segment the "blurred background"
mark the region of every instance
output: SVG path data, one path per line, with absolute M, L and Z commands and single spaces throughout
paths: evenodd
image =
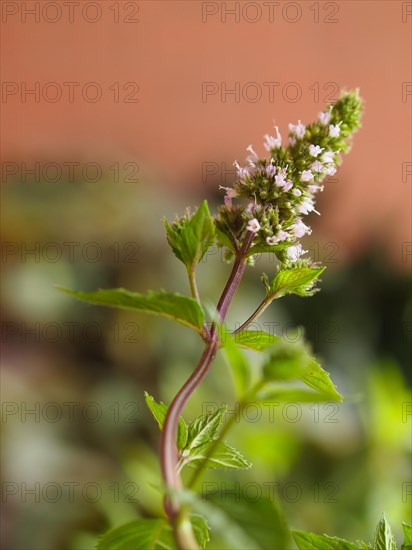
M 229 185 L 234 181 L 233 160 L 241 161 L 250 142 L 262 153 L 262 135 L 271 132 L 274 119 L 285 137 L 288 122 L 309 121 L 344 89 L 359 87 L 366 104 L 362 129 L 356 134 L 353 149 L 318 201 L 321 215 L 310 220 L 313 232 L 304 245 L 314 259 L 327 265 L 319 293 L 310 299 L 287 297 L 270 307 L 260 325 L 292 341 L 300 326 L 345 398 L 344 404 L 284 404 L 250 409 L 227 438 L 255 465 L 241 474 L 208 472 L 198 489 L 232 517 L 238 529 L 214 530 L 210 548 L 276 548 L 280 507 L 290 527 L 369 541 L 383 510 L 401 541 L 401 521 L 411 521 L 412 485 L 410 475 L 411 419 L 410 367 L 412 331 L 410 270 L 412 254 L 411 219 L 411 2 L 384 1 L 296 2 L 181 2 L 173 1 L 1 2 L 2 144 L 2 547 L 6 550 L 85 550 L 93 547 L 97 536 L 111 526 L 161 513 L 158 458 L 159 432 L 144 404 L 143 390 L 168 403 L 197 361 L 202 347 L 195 336 L 165 320 L 84 305 L 56 292 L 54 284 L 82 290 L 117 287 L 140 291 L 162 288 L 188 293 L 184 269 L 168 250 L 161 221 L 206 198 L 213 210 L 223 200 L 219 185 Z M 215 404 L 236 401 L 226 363 L 219 357 L 211 373 L 184 413 L 188 421 Z M 259 275 L 276 271 L 274 259 L 262 257 L 250 268 L 228 318 L 229 327 L 243 321 L 264 295 Z M 205 298 L 217 300 L 229 271 L 219 250 L 211 248 L 199 270 L 199 284 Z M 263 537 L 262 521 L 274 529 Z M 258 542 L 251 545 L 241 526 Z

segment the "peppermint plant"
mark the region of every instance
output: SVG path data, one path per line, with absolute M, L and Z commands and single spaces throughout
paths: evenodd
M 140 519 L 110 531 L 99 539 L 97 549 L 203 549 L 209 540 L 209 524 L 216 523 L 216 512 L 202 502 L 193 489 L 206 468 L 247 469 L 252 465 L 239 451 L 225 441 L 233 421 L 224 422 L 226 406 L 188 421 L 183 416 L 185 405 L 209 372 L 217 353 L 223 350 L 231 367 L 240 408 L 251 402 L 271 400 L 311 402 L 343 400 L 329 377 L 305 342 L 291 344 L 274 335 L 251 329 L 251 325 L 273 301 L 290 294 L 306 297 L 314 294 L 325 267 L 307 257 L 300 240 L 312 231 L 304 219 L 313 213 L 319 215 L 315 205 L 317 195 L 324 190 L 325 177 L 335 174 L 343 154 L 349 151 L 352 136 L 360 125 L 362 105 L 358 92 L 344 92 L 338 101 L 319 113 L 317 120 L 309 124 L 290 124 L 286 144 L 277 127 L 275 136 L 264 135 L 265 156 L 261 156 L 249 145 L 245 164 L 235 163 L 237 178 L 233 188 L 225 188 L 224 202 L 213 217 L 205 200 L 194 212 L 189 211 L 171 222 L 164 220 L 167 240 L 175 256 L 186 268 L 191 296 L 164 291 L 150 291 L 144 294 L 119 288 L 84 292 L 61 289 L 72 296 L 93 304 L 141 311 L 167 317 L 195 331 L 204 342 L 204 350 L 192 373 L 168 406 L 146 393 L 146 402 L 161 431 L 160 460 L 165 513 L 163 517 Z M 229 333 L 224 323 L 228 310 L 248 265 L 253 267 L 255 254 L 273 253 L 279 262 L 274 275 L 262 274 L 263 298 L 254 311 L 245 314 L 245 320 L 237 330 Z M 224 249 L 226 260 L 233 265 L 216 307 L 200 294 L 196 280 L 196 268 L 210 247 L 216 244 Z M 298 548 L 383 548 L 387 546 L 346 543 L 340 539 L 295 531 L 293 536 Z M 258 354 L 260 367 L 257 374 L 243 350 L 253 350 Z M 189 482 L 184 486 L 181 471 L 193 467 Z M 282 550 L 288 545 L 289 531 L 285 530 Z M 282 382 L 299 381 L 299 386 L 282 385 Z M 379 529 L 386 537 L 385 525 Z

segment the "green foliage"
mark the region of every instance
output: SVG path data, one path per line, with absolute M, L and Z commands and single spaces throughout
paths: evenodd
M 402 522 L 402 526 L 404 534 L 404 541 L 401 547 L 401 550 L 412 550 L 412 526 Z
M 96 550 L 175 550 L 176 546 L 174 540 L 172 528 L 166 520 L 162 518 L 160 519 L 139 519 L 110 530 L 97 541 Z M 197 514 L 192 514 L 190 519 L 195 537 L 200 547 L 204 549 L 209 539 L 209 530 L 206 520 L 201 516 Z
M 198 303 L 192 298 L 175 293 L 171 293 L 163 291 L 156 292 L 150 291 L 146 294 L 135 293 L 122 288 L 114 289 L 100 290 L 93 292 L 85 292 L 75 291 L 61 287 L 56 287 L 60 290 L 78 299 L 91 304 L 145 312 L 162 316 L 172 319 L 196 331 L 201 334 L 204 320 L 204 313 Z
M 279 336 L 262 331 L 246 330 L 242 330 L 234 335 L 234 338 L 237 345 L 244 348 L 257 351 L 263 351 L 269 347 L 272 346 L 280 340 Z
M 242 455 L 239 451 L 224 442 L 219 442 L 212 448 L 212 453 L 208 454 L 212 443 L 208 442 L 192 450 L 186 461 L 189 466 L 197 467 L 205 462 L 204 466 L 209 469 L 248 469 L 252 466 Z
M 295 294 L 301 296 L 312 296 L 317 290 L 314 286 L 318 279 L 325 269 L 325 267 L 307 267 L 309 266 L 296 267 L 282 266 L 270 283 L 265 274 L 262 278 L 266 288 L 267 297 L 279 298 L 288 294 Z
M 332 399 L 330 393 L 326 393 L 309 391 L 297 388 L 286 388 L 277 386 L 275 385 L 267 384 L 256 394 L 256 399 L 263 402 L 298 403 L 308 403 L 331 402 Z
M 217 409 L 217 410 L 211 413 L 202 415 L 193 420 L 188 427 L 188 439 L 186 448 L 190 450 L 208 443 L 216 439 L 217 435 L 227 408 L 226 406 Z
M 230 367 L 234 382 L 237 396 L 242 397 L 248 391 L 250 384 L 250 366 L 248 361 L 240 349 L 235 341 L 237 334 L 233 339 L 231 334 L 224 329 L 224 324 L 219 327 L 220 331 L 220 340 L 223 347 L 224 347 L 225 357 Z
M 358 550 L 366 547 L 361 545 L 354 544 L 337 537 L 332 537 L 325 535 L 319 535 L 302 531 L 294 530 L 292 533 L 293 538 L 299 550 Z
M 290 533 L 275 498 L 260 496 L 258 500 L 248 498 L 241 493 L 236 495 L 231 491 L 218 491 L 213 493 L 214 484 L 210 483 L 207 488 L 211 494 L 204 496 L 211 505 L 225 514 L 221 527 L 222 537 L 229 545 L 225 548 L 257 549 L 285 549 L 290 548 Z
M 215 218 L 211 217 L 207 202 L 203 201 L 194 214 L 189 213 L 171 223 L 164 219 L 168 242 L 174 254 L 186 266 L 193 298 L 163 291 L 141 294 L 120 288 L 93 292 L 81 292 L 60 288 L 64 292 L 88 303 L 155 314 L 175 320 L 200 334 L 208 346 L 196 370 L 179 395 L 186 402 L 207 371 L 220 344 L 230 366 L 241 408 L 251 401 L 310 402 L 343 400 L 330 378 L 303 343 L 292 344 L 263 331 L 243 330 L 229 335 L 222 326 L 227 309 L 240 281 L 246 263 L 253 264 L 256 253 L 274 252 L 281 264 L 272 280 L 263 274 L 266 298 L 242 326 L 249 326 L 273 300 L 287 295 L 310 296 L 317 291 L 316 284 L 325 268 L 301 259 L 302 246 L 297 240 L 311 231 L 300 218 L 314 210 L 315 196 L 326 176 L 335 173 L 340 153 L 349 150 L 351 134 L 360 126 L 361 102 L 357 92 L 345 92 L 338 101 L 310 125 L 291 125 L 289 145 L 282 145 L 280 136 L 267 139 L 268 158 L 260 159 L 251 147 L 247 167 L 235 163 L 239 176 L 233 189 L 227 189 L 227 195 Z M 227 406 L 194 419 L 188 426 L 181 416 L 177 428 L 178 455 L 162 445 L 162 459 L 167 466 L 164 481 L 173 505 L 187 493 L 181 488 L 180 469 L 186 465 L 198 468 L 192 479 L 193 484 L 203 468 L 246 469 L 252 467 L 239 451 L 222 441 L 230 423 L 223 428 Z M 236 548 L 285 548 L 289 545 L 290 535 L 274 499 L 261 498 L 251 503 L 230 493 L 212 499 L 216 508 L 208 508 L 208 517 L 226 541 Z M 176 549 L 172 525 L 165 519 L 140 519 L 110 531 L 98 540 L 97 550 Z M 194 273 L 197 265 L 215 241 L 227 249 L 226 259 L 237 258 L 217 309 L 212 312 L 212 329 L 208 330 Z M 185 513 L 199 505 L 199 500 L 190 495 L 190 500 L 177 510 L 174 523 L 180 541 L 187 540 L 190 547 L 194 545 L 192 530 L 200 547 L 204 548 L 209 540 L 209 528 L 203 516 L 192 515 L 189 522 Z M 337 537 L 294 531 L 293 537 L 300 550 L 342 550 L 371 549 L 366 543 L 351 543 Z M 396 550 L 396 545 L 384 515 L 377 527 L 373 550 Z M 172 421 L 164 426 L 168 407 L 145 392 L 145 400 L 160 429 L 177 430 Z M 241 348 L 264 353 L 258 382 L 252 386 L 251 365 Z M 315 391 L 278 385 L 296 379 Z M 405 550 L 411 546 L 411 529 L 405 525 Z M 234 197 L 246 199 L 245 204 L 232 205 Z
M 140 519 L 110 530 L 100 538 L 96 546 L 96 550 L 175 550 L 175 545 L 171 528 L 165 519 Z
M 184 458 L 184 463 L 194 467 L 204 463 L 204 467 L 209 468 L 218 468 L 231 469 L 250 468 L 251 464 L 242 456 L 240 452 L 222 441 L 217 441 L 220 427 L 221 427 L 227 408 L 226 406 L 219 408 L 213 412 L 208 414 L 202 415 L 192 421 L 188 429 L 188 439 L 186 447 L 182 455 Z
M 296 378 L 300 380 L 310 387 L 324 394 L 329 396 L 329 400 L 333 400 L 342 401 L 342 397 L 336 390 L 327 372 L 323 370 L 319 364 L 310 356 L 306 347 L 301 344 L 294 344 L 286 342 L 282 340 L 271 349 L 263 366 L 263 374 L 265 379 L 270 382 L 283 381 L 288 381 Z
M 349 542 L 343 539 L 326 535 L 320 535 L 296 530 L 292 531 L 292 535 L 299 550 L 357 550 L 361 549 L 366 550 L 397 550 L 396 543 L 390 526 L 383 513 L 376 529 L 373 546 L 361 541 L 354 543 Z M 412 531 L 410 526 L 404 523 L 402 523 L 405 539 L 403 544 L 400 550 L 409 550 L 412 546 Z
M 375 532 L 374 541 L 374 550 L 396 550 L 396 543 L 390 526 L 383 513 L 382 516 L 378 524 Z
M 163 221 L 167 232 L 167 240 L 177 258 L 184 263 L 188 271 L 192 271 L 202 258 L 210 246 L 214 243 L 215 237 L 215 228 L 214 223 L 209 211 L 207 201 L 203 201 L 193 216 L 188 215 L 175 221 L 171 224 L 166 220 Z
M 209 532 L 209 527 L 207 522 L 204 517 L 199 514 L 191 514 L 190 519 L 195 537 L 198 543 L 201 548 L 205 548 L 210 539 Z
M 145 400 L 148 407 L 149 408 L 158 424 L 159 428 L 162 430 L 168 409 L 167 405 L 162 402 L 157 403 L 151 395 L 145 392 Z M 177 445 L 179 449 L 184 449 L 187 443 L 188 433 L 188 429 L 184 419 L 180 417 L 178 426 Z

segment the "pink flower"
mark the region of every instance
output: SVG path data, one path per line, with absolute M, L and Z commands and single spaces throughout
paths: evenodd
M 303 170 L 301 176 L 301 181 L 303 182 L 307 182 L 311 180 L 314 176 L 311 170 Z
M 253 145 L 249 145 L 246 149 L 247 151 L 251 153 L 251 157 L 253 160 L 257 160 L 260 158 L 254 150 L 252 146 Z
M 290 246 L 287 250 L 287 254 L 289 259 L 293 261 L 298 261 L 302 255 L 307 254 L 307 249 L 306 251 L 302 249 L 302 245 L 300 244 L 296 244 L 298 245 Z
M 323 169 L 323 166 L 321 162 L 317 160 L 311 165 L 311 169 L 318 173 L 321 173 Z
M 238 195 L 235 189 L 221 186 L 219 186 L 219 189 L 223 189 L 226 190 L 226 194 L 224 198 L 225 205 L 229 207 L 233 206 L 232 205 L 232 199 L 238 196 Z
M 325 149 L 317 145 L 310 144 L 309 147 L 309 152 L 311 156 L 316 157 Z
M 329 136 L 333 138 L 336 137 L 338 137 L 340 134 L 340 125 L 343 123 L 341 122 L 336 125 L 331 124 L 329 127 Z
M 334 161 L 334 152 L 332 151 L 326 151 L 322 156 L 322 162 L 325 163 L 333 163 Z
M 294 134 L 298 138 L 302 139 L 304 137 L 306 130 L 306 126 L 299 120 L 297 125 L 295 125 L 291 123 L 289 125 L 289 131 Z
M 331 117 L 331 112 L 329 111 L 325 112 L 319 112 L 318 117 L 319 122 L 323 125 L 325 125 L 325 126 L 329 124 Z
M 246 228 L 249 231 L 256 233 L 261 229 L 261 227 L 257 219 L 256 218 L 252 218 L 254 219 L 249 220 L 248 224 Z
M 296 223 L 292 226 L 292 232 L 295 237 L 300 238 L 302 237 L 306 234 L 310 234 L 311 232 L 311 228 L 306 225 L 299 219 L 298 219 Z
M 286 239 L 290 236 L 288 232 L 281 230 L 280 230 L 276 236 L 270 236 L 266 238 L 266 241 L 268 245 L 273 246 L 280 242 L 285 240 Z

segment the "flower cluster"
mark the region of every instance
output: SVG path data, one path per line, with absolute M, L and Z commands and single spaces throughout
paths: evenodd
M 286 145 L 276 125 L 275 127 L 276 136 L 264 135 L 264 147 L 268 153 L 266 158 L 261 158 L 250 144 L 247 148 L 248 154 L 244 167 L 235 161 L 237 179 L 233 188 L 226 188 L 225 205 L 221 207 L 216 222 L 220 235 L 224 235 L 222 245 L 230 242 L 233 250 L 237 249 L 247 231 L 254 232 L 253 249 L 257 251 L 274 250 L 282 261 L 297 261 L 304 252 L 297 241 L 306 234 L 310 234 L 311 229 L 301 218 L 313 212 L 319 214 L 315 208 L 316 193 L 323 191 L 322 181 L 328 176 L 334 175 L 341 160 L 340 154 L 349 150 L 351 134 L 360 126 L 361 102 L 357 92 L 344 93 L 338 101 L 319 113 L 317 120 L 311 124 L 305 125 L 299 120 L 297 124 L 289 124 L 289 133 Z M 235 206 L 234 199 L 245 199 Z

